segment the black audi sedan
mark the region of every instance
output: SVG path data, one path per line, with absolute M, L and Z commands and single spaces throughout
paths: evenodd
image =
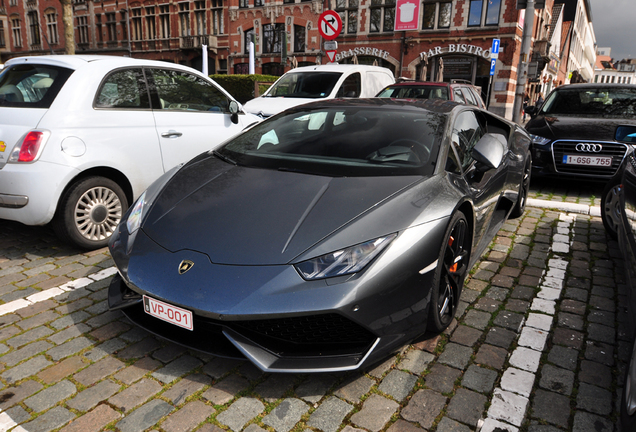
M 382 359 L 428 329 L 440 333 L 453 319 L 466 275 L 508 217 L 520 216 L 524 210 L 530 179 L 529 135 L 520 127 L 481 109 L 449 101 L 372 99 L 322 101 L 293 108 L 256 125 L 215 150 L 203 154 L 163 175 L 130 208 L 108 244 L 119 273 L 109 287 L 109 304 L 147 330 L 175 342 L 219 356 L 247 358 L 265 372 L 317 372 L 354 370 Z
M 605 182 L 615 174 L 622 163 L 628 150 L 636 143 L 636 85 L 618 84 L 573 84 L 559 87 L 552 91 L 540 107 L 528 107 L 527 111 L 533 117 L 525 126 L 532 138 L 533 174 L 596 180 Z

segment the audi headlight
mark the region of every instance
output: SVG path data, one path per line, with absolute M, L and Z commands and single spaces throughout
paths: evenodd
M 146 206 L 145 196 L 146 198 L 146 192 L 144 191 L 133 206 L 126 222 L 127 229 L 129 234 L 132 234 L 139 229 L 143 216 L 144 210 Z
M 542 137 L 537 135 L 530 134 L 531 139 L 533 144 L 543 145 L 548 144 L 551 140 L 547 138 Z
M 390 243 L 398 234 L 393 234 L 382 237 L 318 257 L 300 263 L 294 266 L 302 277 L 307 280 L 313 280 L 340 276 L 355 273 L 361 270 L 372 260 L 390 244 Z

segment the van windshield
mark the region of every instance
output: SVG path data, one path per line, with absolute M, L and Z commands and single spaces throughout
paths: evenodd
M 285 75 L 274 84 L 264 97 L 280 97 L 303 98 L 324 98 L 330 95 L 342 73 L 338 72 L 323 72 L 312 71 L 308 72 L 289 73 Z

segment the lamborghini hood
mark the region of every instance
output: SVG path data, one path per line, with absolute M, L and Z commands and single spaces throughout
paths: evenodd
M 161 246 L 173 252 L 188 249 L 207 254 L 213 263 L 231 265 L 275 265 L 288 263 L 312 246 L 421 178 L 417 176 L 337 178 L 297 173 L 234 166 L 209 156 L 186 166 L 174 176 L 154 202 L 142 228 L 146 234 Z M 369 234 L 378 231 L 378 236 L 385 234 L 381 228 L 367 227 Z

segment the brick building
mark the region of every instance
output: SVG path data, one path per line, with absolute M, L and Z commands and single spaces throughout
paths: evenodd
M 253 37 L 255 44 L 255 72 L 279 75 L 293 66 L 327 63 L 317 25 L 319 16 L 326 8 L 338 11 L 343 21 L 343 31 L 336 40 L 339 44 L 336 62 L 345 63 L 376 64 L 390 68 L 397 77 L 432 80 L 460 79 L 469 81 L 481 88 L 485 99 L 490 93 L 490 110 L 511 118 L 525 12 L 516 9 L 517 0 L 420 0 L 417 31 L 394 31 L 396 0 L 104 0 L 76 0 L 74 4 L 76 53 L 103 53 L 164 60 L 202 68 L 202 44 L 208 45 L 209 73 L 248 73 L 248 41 Z M 40 55 L 52 52 L 63 53 L 64 44 L 60 2 L 55 0 L 0 0 L 0 62 L 17 55 Z M 553 0 L 547 0 L 545 9 L 536 10 L 535 35 L 544 34 L 552 21 Z M 494 38 L 501 39 L 501 48 L 492 84 L 490 74 L 490 49 Z

